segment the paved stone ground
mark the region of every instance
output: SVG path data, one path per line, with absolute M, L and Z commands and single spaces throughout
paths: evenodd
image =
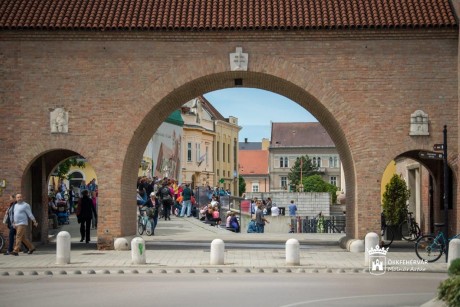
M 157 227 L 155 236 L 142 236 L 146 243 L 146 265 L 132 265 L 130 251 L 98 251 L 95 243 L 86 244 L 79 242 L 79 226 L 73 216 L 70 225 L 62 226 L 58 231 L 67 230 L 72 236 L 71 264 L 67 265 L 56 265 L 55 239 L 57 232 L 50 235 L 50 244 L 37 246 L 37 250 L 33 255 L 21 254 L 17 256 L 0 256 L 0 272 L 12 274 L 22 270 L 26 272 L 54 270 L 55 274 L 62 271 L 71 272 L 78 270 L 85 272 L 89 270 L 115 272 L 122 270 L 128 272 L 132 270 L 156 272 L 187 272 L 191 270 L 195 272 L 209 271 L 236 272 L 257 272 L 261 270 L 265 272 L 285 272 L 286 270 L 294 272 L 367 272 L 364 263 L 364 253 L 351 253 L 339 248 L 338 241 L 344 234 L 262 234 L 234 233 L 207 225 L 193 218 L 182 218 L 172 217 L 172 221 L 160 221 Z M 391 269 L 399 271 L 447 272 L 447 266 L 443 257 L 435 263 L 425 264 L 416 263 L 403 265 L 399 264 L 387 265 L 387 270 Z M 418 261 L 411 244 L 406 242 L 396 242 L 387 255 L 387 261 Z M 300 266 L 292 267 L 286 266 L 284 244 L 290 237 L 300 241 Z M 217 266 L 210 266 L 210 242 L 217 238 L 222 239 L 227 245 L 225 253 L 225 265 Z M 200 248 L 188 248 L 183 242 L 198 244 Z M 96 242 L 96 238 L 92 236 L 92 242 Z

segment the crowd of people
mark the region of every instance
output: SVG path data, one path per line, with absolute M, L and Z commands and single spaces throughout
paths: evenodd
M 151 232 L 153 236 L 159 218 L 167 221 L 171 220 L 171 214 L 180 217 L 193 217 L 198 218 L 208 224 L 219 226 L 223 223 L 220 214 L 220 210 L 219 197 L 229 195 L 229 191 L 222 188 L 215 188 L 207 187 L 206 194 L 208 197 L 209 203 L 199 209 L 195 198 L 195 194 L 188 183 L 179 184 L 177 180 L 165 177 L 161 179 L 156 178 L 150 179 L 146 177 L 139 177 L 137 183 L 137 203 L 140 215 L 145 210 L 148 214 L 151 227 Z M 236 217 L 232 224 L 229 218 L 229 214 L 226 219 L 229 230 L 239 232 L 239 223 Z

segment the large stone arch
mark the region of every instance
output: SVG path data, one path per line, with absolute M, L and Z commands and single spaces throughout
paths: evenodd
M 270 57 L 261 57 L 248 72 L 228 72 L 226 65 L 211 65 L 223 62 L 215 59 L 189 63 L 189 67 L 195 69 L 179 70 L 175 68 L 151 85 L 151 90 L 146 90 L 143 94 L 147 97 L 152 97 L 155 102 L 134 133 L 126 152 L 121 179 L 122 192 L 121 197 L 121 204 L 127 204 L 133 193 L 124 187 L 133 185 L 137 175 L 137 166 L 143 151 L 150 137 L 169 114 L 187 101 L 204 93 L 224 88 L 235 87 L 235 79 L 242 79 L 244 87 L 260 88 L 286 96 L 305 108 L 317 118 L 327 130 L 337 147 L 346 173 L 348 213 L 347 233 L 355 237 L 358 232 L 354 207 L 355 199 L 355 174 L 351 152 L 344 132 L 338 120 L 330 110 L 344 105 L 344 99 L 325 82 L 316 76 L 314 71 L 308 71 L 283 59 Z M 130 227 L 133 223 L 135 216 L 129 212 L 129 217 L 122 218 L 131 222 L 124 227 Z M 165 96 L 158 97 L 156 87 L 160 87 Z M 122 233 L 129 232 L 128 228 L 120 230 Z M 129 210 L 122 210 L 127 215 Z

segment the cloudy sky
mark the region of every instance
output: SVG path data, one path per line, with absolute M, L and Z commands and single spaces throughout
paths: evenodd
M 233 116 L 238 118 L 239 125 L 243 127 L 239 134 L 239 141 L 244 141 L 245 137 L 251 142 L 259 142 L 264 138 L 270 138 L 271 122 L 315 122 L 317 121 L 310 113 L 293 101 L 283 96 L 264 90 L 248 88 L 230 88 L 208 93 L 204 95 L 224 117 Z

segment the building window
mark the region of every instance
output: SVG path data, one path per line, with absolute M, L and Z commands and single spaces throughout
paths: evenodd
M 208 165 L 208 158 L 209 146 L 206 146 L 205 159 L 206 165 Z
M 288 188 L 287 187 L 287 177 L 285 176 L 281 176 L 280 186 L 284 189 Z
M 286 157 L 280 157 L 280 168 L 287 168 L 288 166 L 288 158 Z
M 220 171 L 221 170 L 217 169 L 217 174 L 218 178 L 220 175 Z
M 335 185 L 333 186 L 337 186 L 337 177 L 335 176 L 331 176 L 330 179 L 330 184 Z
M 227 144 L 227 153 L 228 161 L 230 164 L 231 160 L 231 155 L 230 148 L 230 144 Z
M 329 167 L 332 168 L 337 168 L 338 166 L 338 158 L 336 157 L 330 157 L 329 160 Z
M 319 157 L 313 157 L 312 161 L 314 166 L 321 167 L 321 158 Z
M 220 143 L 221 142 L 217 141 L 217 150 L 216 157 L 216 161 L 219 161 L 220 157 Z
M 222 152 L 223 150 L 223 157 L 222 161 L 225 162 L 226 158 L 225 151 L 225 143 L 223 143 Z
M 190 162 L 192 161 L 192 144 L 193 143 L 189 142 L 187 144 L 187 161 Z
M 252 183 L 252 192 L 259 192 L 259 183 Z

